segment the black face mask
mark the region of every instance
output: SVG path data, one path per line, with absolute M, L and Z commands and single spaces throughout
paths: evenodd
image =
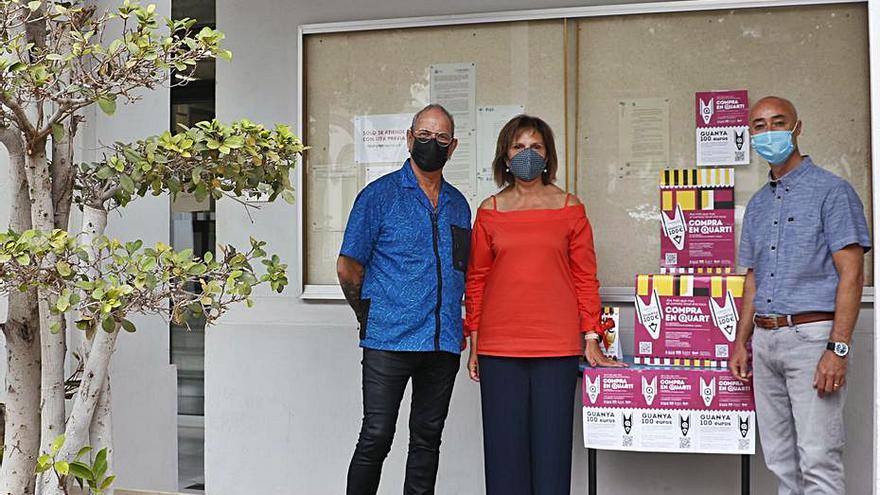
M 415 138 L 410 152 L 413 160 L 420 169 L 426 172 L 433 172 L 441 169 L 445 164 L 448 159 L 448 153 L 449 147 L 441 147 L 435 138 L 424 143 Z

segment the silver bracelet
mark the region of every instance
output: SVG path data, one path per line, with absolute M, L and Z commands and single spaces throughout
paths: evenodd
M 584 338 L 586 340 L 595 340 L 597 341 L 601 339 L 601 336 L 596 332 L 592 331 L 585 333 Z

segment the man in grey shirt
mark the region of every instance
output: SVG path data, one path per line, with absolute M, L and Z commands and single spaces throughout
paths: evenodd
M 846 378 L 852 334 L 857 319 L 864 280 L 863 270 L 864 254 L 872 246 L 861 201 L 847 181 L 815 165 L 809 157 L 799 153 L 797 141 L 803 126 L 792 103 L 780 97 L 765 97 L 751 107 L 750 122 L 753 149 L 770 164 L 769 180 L 748 203 L 743 223 L 738 264 L 747 269 L 742 311 L 729 367 L 734 376 L 743 381 L 753 380 L 760 437 L 767 465 L 779 480 L 779 495 L 845 494 L 843 458 L 844 438 L 843 409 L 847 390 Z M 747 343 L 752 339 L 753 367 L 749 369 Z

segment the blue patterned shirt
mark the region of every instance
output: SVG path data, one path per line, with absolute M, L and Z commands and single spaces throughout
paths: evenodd
M 340 254 L 358 260 L 365 268 L 362 296 L 367 310 L 366 324 L 361 327 L 361 347 L 394 351 L 442 351 L 460 353 L 463 338 L 461 305 L 470 243 L 471 213 L 467 199 L 454 187 L 443 180 L 436 210 L 419 186 L 408 159 L 401 169 L 384 176 L 368 185 L 357 197 L 350 214 Z
M 858 244 L 868 251 L 872 245 L 861 200 L 847 181 L 815 165 L 808 156 L 799 165 L 778 180 L 771 179 L 750 200 L 745 213 L 739 250 L 739 265 L 754 270 L 756 289 L 754 304 L 756 313 L 790 315 L 814 311 L 831 312 L 835 310 L 835 300 L 839 277 L 831 255 L 849 245 Z

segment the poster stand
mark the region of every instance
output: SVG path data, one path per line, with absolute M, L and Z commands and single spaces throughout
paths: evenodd
M 587 448 L 588 462 L 588 495 L 597 495 L 598 491 L 597 478 L 597 449 L 591 448 Z M 751 455 L 747 454 L 741 454 L 741 482 L 740 491 L 741 495 L 750 495 L 750 488 L 751 472 L 750 467 Z

